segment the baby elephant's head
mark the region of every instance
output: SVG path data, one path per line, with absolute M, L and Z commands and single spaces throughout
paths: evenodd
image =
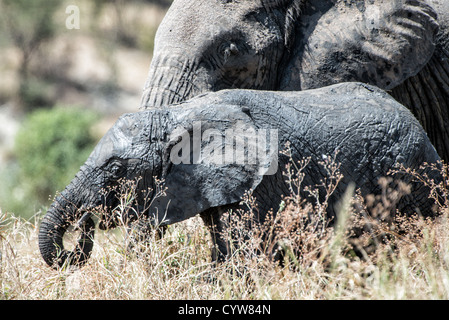
M 240 107 L 233 105 L 219 105 L 211 108 L 209 100 L 199 98 L 194 105 L 185 104 L 181 107 L 168 110 L 151 110 L 123 115 L 100 141 L 73 180 L 55 200 L 42 221 L 39 237 L 40 250 L 46 262 L 51 266 L 62 266 L 67 260 L 74 264 L 81 264 L 87 260 L 92 249 L 92 238 L 95 225 L 91 217 L 92 213 L 98 213 L 100 229 L 113 228 L 119 220 L 128 223 L 144 217 L 153 225 L 166 225 L 187 219 L 209 208 L 238 202 L 246 191 L 255 187 L 261 180 L 263 175 L 277 170 L 270 168 L 271 159 L 277 154 L 277 140 L 272 140 L 271 153 L 262 152 L 260 157 L 248 158 L 248 152 L 255 150 L 257 141 L 267 141 L 266 137 L 257 140 L 256 134 L 266 134 L 266 130 L 261 132 L 256 131 L 251 119 Z M 63 250 L 63 235 L 71 224 L 82 229 L 81 238 L 74 252 Z M 241 150 L 229 149 L 229 140 L 234 145 L 242 145 Z M 246 141 L 236 141 L 246 135 Z
M 166 117 L 160 112 L 146 112 L 140 113 L 126 114 L 119 119 L 100 141 L 72 181 L 56 198 L 43 219 L 40 230 L 39 239 L 39 246 L 44 260 L 51 266 L 61 266 L 68 260 L 70 264 L 82 264 L 89 256 L 92 249 L 92 239 L 95 225 L 91 217 L 92 213 L 100 212 L 100 228 L 104 229 L 116 226 L 119 210 L 122 219 L 132 221 L 145 213 L 146 208 L 157 191 L 157 181 L 152 177 L 162 177 L 162 162 L 161 149 L 164 142 L 167 123 Z M 82 229 L 81 238 L 74 252 L 65 251 L 63 244 L 63 237 L 68 228 L 73 225 Z M 125 202 L 128 210 L 122 210 Z

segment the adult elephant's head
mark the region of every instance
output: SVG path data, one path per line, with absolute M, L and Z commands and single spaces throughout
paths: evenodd
M 417 73 L 429 60 L 433 53 L 435 37 L 438 28 L 436 12 L 422 0 L 366 0 L 354 1 L 332 0 L 249 0 L 245 1 L 227 0 L 175 0 L 158 30 L 156 35 L 154 56 L 143 94 L 141 108 L 158 107 L 183 101 L 203 92 L 232 88 L 276 90 L 303 90 L 348 81 L 359 81 L 372 84 L 385 89 L 390 89 Z

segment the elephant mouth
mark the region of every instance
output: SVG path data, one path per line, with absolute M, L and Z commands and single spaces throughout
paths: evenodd
M 112 196 L 113 199 L 107 199 L 107 204 L 99 207 L 101 209 L 98 210 L 99 222 L 98 226 L 100 230 L 110 230 L 115 228 L 119 226 L 128 226 L 135 221 L 143 217 L 146 211 L 143 206 L 141 206 L 135 203 L 121 203 L 116 196 Z M 83 217 L 77 222 L 83 224 Z M 87 216 L 87 213 L 83 214 Z
M 159 225 L 157 215 L 153 215 L 154 208 L 152 208 L 153 201 L 160 196 L 156 190 L 159 187 L 146 188 L 148 187 L 140 185 L 134 180 L 127 180 L 119 187 L 115 187 L 110 190 L 101 196 L 96 207 L 89 211 L 94 211 L 99 219 L 98 226 L 100 230 L 109 230 L 121 226 L 127 227 L 139 220 L 144 220 L 155 227 Z M 143 192 L 140 190 L 148 190 Z
M 92 252 L 94 243 L 95 223 L 92 217 L 92 212 L 85 212 L 80 219 L 76 222 L 71 231 L 66 233 L 66 236 L 71 234 L 75 235 L 73 238 L 78 238 L 75 243 L 75 248 L 73 251 L 69 251 L 63 250 L 62 252 L 61 261 L 67 261 L 71 265 L 76 265 L 80 266 L 84 264 L 90 257 Z M 63 241 L 67 243 L 68 237 L 64 237 Z

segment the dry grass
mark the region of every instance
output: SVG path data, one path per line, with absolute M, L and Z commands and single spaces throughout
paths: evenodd
M 432 221 L 415 217 L 406 218 L 398 214 L 393 218 L 383 219 L 380 208 L 393 199 L 371 199 L 363 201 L 349 189 L 342 203 L 338 223 L 332 227 L 326 227 L 323 217 L 326 203 L 312 205 L 293 192 L 284 202 L 279 215 L 264 225 L 253 224 L 253 228 L 247 232 L 241 227 L 250 223 L 251 211 L 258 210 L 249 194 L 243 200 L 249 209 L 240 213 L 241 219 L 229 219 L 229 232 L 237 242 L 229 261 L 216 266 L 210 262 L 211 244 L 208 232 L 198 217 L 169 227 L 167 234 L 160 240 L 154 235 L 152 241 L 130 253 L 126 251 L 127 241 L 123 228 L 107 232 L 97 232 L 92 257 L 82 269 L 72 268 L 55 271 L 46 266 L 38 251 L 37 238 L 40 213 L 30 222 L 2 213 L 1 229 L 0 298 L 5 299 L 449 299 L 449 211 L 447 198 L 440 202 L 441 217 Z M 340 179 L 338 168 L 329 160 L 323 164 L 333 177 L 322 183 L 331 193 Z M 302 181 L 301 173 L 308 160 L 287 169 L 288 179 L 292 185 L 300 186 Z M 408 191 L 400 185 L 395 190 L 389 190 L 385 182 L 386 197 L 396 198 L 399 193 Z M 283 263 L 273 262 L 273 250 L 280 247 L 284 249 Z M 355 230 L 365 230 L 361 236 L 355 237 Z M 369 208 L 376 208 L 378 214 L 375 218 Z

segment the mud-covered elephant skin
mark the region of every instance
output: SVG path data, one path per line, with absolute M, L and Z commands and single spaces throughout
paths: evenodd
M 142 99 L 141 108 L 157 107 L 183 101 L 201 93 L 233 88 L 267 90 L 297 91 L 322 87 L 338 83 L 355 81 L 375 85 L 391 92 L 396 99 L 410 109 L 423 126 L 441 157 L 449 162 L 449 1 L 431 0 L 363 0 L 357 1 L 335 0 L 265 0 L 229 1 L 175 0 L 157 31 L 154 55 Z
M 103 206 L 112 216 L 119 202 L 112 192 L 105 196 L 100 192 L 121 183 L 122 179 L 135 180 L 139 191 L 154 188 L 155 178 L 165 180 L 166 196 L 154 198 L 152 194 L 136 192 L 143 195 L 135 205 L 136 219 L 144 218 L 154 225 L 169 225 L 200 214 L 214 233 L 212 238 L 217 242 L 221 258 L 226 255 L 226 245 L 220 233 L 220 226 L 213 227 L 221 213 L 231 208 L 236 209 L 244 193 L 250 190 L 257 201 L 260 221 L 271 208 L 277 213 L 283 195 L 289 195 L 289 190 L 283 176 L 288 157 L 281 153 L 286 143 L 290 143 L 293 162 L 311 156 L 311 161 L 305 172 L 304 185 L 315 186 L 326 175 L 322 167 L 317 164 L 325 156 L 331 156 L 338 150 L 336 160 L 341 166 L 341 172 L 344 176 L 330 202 L 329 215 L 334 216 L 334 205 L 352 181 L 363 195 L 380 192 L 376 181 L 397 164 L 416 169 L 424 162 L 436 163 L 439 157 L 419 123 L 408 110 L 380 89 L 361 83 L 343 83 L 324 88 L 298 92 L 275 92 L 237 89 L 204 94 L 179 105 L 143 111 L 122 116 L 101 140 L 73 180 L 56 199 L 47 212 L 40 226 L 39 245 L 43 257 L 50 266 L 60 266 L 68 259 L 75 264 L 83 264 L 90 255 L 94 224 L 88 212 Z M 413 184 L 412 193 L 399 204 L 398 209 L 410 212 L 417 210 L 425 216 L 432 215 L 432 201 L 428 199 L 428 189 Z M 75 251 L 64 250 L 62 238 L 68 227 L 74 223 L 84 225 L 85 230 Z M 237 139 L 242 136 L 248 139 L 242 150 L 238 146 Z M 439 179 L 430 172 L 430 178 Z

